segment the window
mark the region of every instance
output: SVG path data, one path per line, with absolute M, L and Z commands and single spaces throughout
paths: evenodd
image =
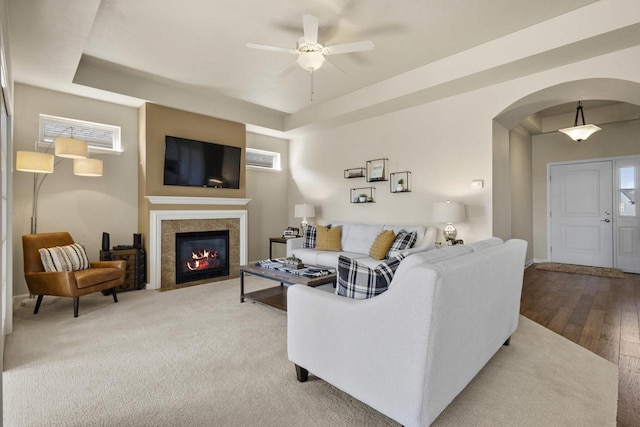
M 281 171 L 280 153 L 256 149 L 250 148 L 246 148 L 246 166 L 249 168 L 264 170 Z
M 54 141 L 58 137 L 72 137 L 86 141 L 90 151 L 99 152 L 122 152 L 121 145 L 121 130 L 119 126 L 115 126 L 85 121 L 40 114 L 39 138 L 41 144 L 44 143 L 48 144 Z

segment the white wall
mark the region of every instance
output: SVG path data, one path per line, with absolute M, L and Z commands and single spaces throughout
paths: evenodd
M 473 241 L 491 236 L 494 232 L 494 208 L 509 221 L 511 217 L 510 186 L 503 181 L 510 179 L 510 165 L 495 165 L 493 161 L 509 162 L 509 153 L 499 153 L 494 159 L 494 119 L 521 99 L 550 87 L 568 82 L 601 77 L 639 82 L 640 48 L 636 47 L 556 68 L 422 105 L 292 139 L 290 151 L 290 167 L 293 181 L 290 190 L 290 205 L 304 201 L 317 205 L 317 222 L 346 221 L 377 223 L 424 224 L 442 226 L 431 222 L 431 208 L 433 202 L 449 199 L 467 203 L 468 220 L 455 226 L 464 241 Z M 411 193 L 389 194 L 388 183 L 375 183 L 377 200 L 375 204 L 349 204 L 349 187 L 368 186 L 363 180 L 343 179 L 343 169 L 364 166 L 366 160 L 388 157 L 391 171 L 412 170 L 414 186 Z M 556 98 L 546 100 L 547 106 L 573 101 L 581 94 L 588 100 L 588 88 L 577 86 L 573 92 L 567 91 Z M 485 187 L 480 190 L 469 189 L 473 179 L 484 179 Z M 507 128 L 498 135 L 498 145 L 509 137 Z M 494 182 L 494 171 L 496 167 L 502 172 L 498 175 L 503 182 Z M 511 234 L 511 222 L 503 224 L 507 234 Z M 494 205 L 495 191 L 503 191 Z M 525 113 L 516 122 L 537 110 Z
M 282 171 L 265 171 L 247 168 L 246 181 L 246 197 L 252 199 L 248 205 L 248 229 L 249 239 L 248 257 L 250 261 L 265 259 L 269 257 L 269 237 L 280 237 L 284 229 L 289 225 L 294 226 L 294 222 L 288 224 L 288 205 L 287 201 L 288 195 L 287 190 L 289 179 L 289 149 L 287 140 L 247 132 L 246 142 L 247 148 L 253 148 L 281 153 Z M 273 256 L 283 257 L 286 251 L 283 244 L 273 244 Z
M 132 244 L 132 234 L 137 232 L 137 149 L 138 129 L 136 109 L 24 85 L 15 84 L 14 153 L 18 150 L 33 150 L 38 136 L 39 113 L 121 126 L 123 151 L 122 155 L 98 154 L 90 156 L 102 159 L 104 163 L 104 176 L 96 178 L 73 176 L 73 162 L 66 159 L 55 167 L 55 172 L 46 179 L 40 193 L 38 215 L 38 232 L 69 231 L 76 241 L 85 244 L 90 260 L 99 260 L 102 231 L 111 234 L 111 244 Z M 13 177 L 14 181 L 13 218 L 13 240 L 14 296 L 29 294 L 23 274 L 23 257 L 21 236 L 30 232 L 33 174 L 14 170 Z
M 533 261 L 533 210 L 532 187 L 532 139 L 531 135 L 513 130 L 510 133 L 510 171 L 511 193 L 511 237 L 525 240 L 528 242 L 526 260 Z

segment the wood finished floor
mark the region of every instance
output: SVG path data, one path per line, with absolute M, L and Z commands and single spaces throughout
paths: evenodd
M 614 363 L 619 366 L 619 387 L 617 425 L 624 427 L 640 427 L 640 274 L 625 274 L 625 279 L 619 279 L 537 270 L 534 265 L 526 269 L 525 273 L 521 303 L 521 314 L 589 350 Z

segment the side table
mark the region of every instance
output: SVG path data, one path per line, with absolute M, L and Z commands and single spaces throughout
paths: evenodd
M 146 257 L 144 249 L 115 249 L 108 251 L 100 251 L 100 261 L 122 260 L 126 260 L 126 270 L 124 283 L 118 287 L 118 292 L 134 290 L 144 289 L 146 285 Z
M 278 243 L 285 244 L 285 246 L 288 239 L 281 237 L 272 237 L 270 238 L 269 239 L 269 259 L 273 259 L 272 257 L 272 253 L 273 243 Z

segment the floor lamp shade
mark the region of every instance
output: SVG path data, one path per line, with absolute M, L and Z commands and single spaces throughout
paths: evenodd
M 86 159 L 75 159 L 73 169 L 75 174 L 73 175 L 94 177 L 98 177 L 103 175 L 103 164 L 102 160 L 96 159 L 88 158 Z
M 72 138 L 62 138 L 60 137 L 55 139 L 55 155 L 59 157 L 69 158 L 74 159 L 86 159 L 88 156 L 88 147 L 86 142 L 78 139 Z
M 16 156 L 16 169 L 20 171 L 38 173 L 53 173 L 54 167 L 54 156 L 50 154 L 30 151 L 17 151 Z

